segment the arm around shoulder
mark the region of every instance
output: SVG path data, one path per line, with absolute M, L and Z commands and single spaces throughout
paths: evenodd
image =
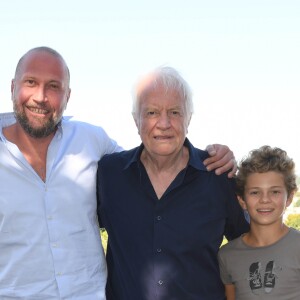
M 204 161 L 205 167 L 206 165 L 208 171 L 215 170 L 216 175 L 219 175 L 225 172 L 228 172 L 228 177 L 230 178 L 234 176 L 237 170 L 237 163 L 234 156 L 233 152 L 230 150 L 228 146 L 224 145 L 216 144 L 212 144 L 214 145 L 208 145 L 205 150 L 209 153 L 210 157 L 205 160 Z

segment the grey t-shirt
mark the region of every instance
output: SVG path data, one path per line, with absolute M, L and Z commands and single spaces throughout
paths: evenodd
M 240 237 L 230 242 L 222 247 L 219 252 L 219 261 L 221 277 L 224 284 L 234 284 L 236 292 L 236 300 L 258 300 L 262 299 L 283 300 L 300 300 L 300 232 L 292 228 L 290 228 L 288 233 L 278 241 L 270 246 L 262 247 L 251 247 L 245 244 Z

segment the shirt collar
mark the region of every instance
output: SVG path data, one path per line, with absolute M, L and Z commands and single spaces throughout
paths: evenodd
M 140 157 L 142 152 L 144 148 L 144 145 L 142 144 L 140 144 L 140 146 L 135 148 L 131 150 L 133 153 L 131 158 L 125 166 L 124 169 L 126 169 L 130 167 L 131 165 L 136 164 L 140 162 Z
M 186 137 L 184 144 L 188 149 L 189 151 L 189 158 L 188 165 L 198 170 L 203 171 L 208 171 L 203 163 L 203 160 L 207 158 L 208 157 L 208 153 L 204 151 L 200 150 L 200 156 L 199 153 L 199 149 L 196 149 Z
M 203 160 L 207 158 L 208 157 L 208 153 L 204 151 L 200 151 L 202 155 L 199 155 L 199 150 L 194 147 L 187 138 L 186 138 L 184 142 L 184 146 L 188 147 L 189 153 L 189 157 L 188 166 L 190 166 L 198 170 L 203 171 L 208 171 L 203 163 Z M 126 169 L 130 167 L 130 165 L 135 164 L 140 162 L 140 157 L 144 147 L 142 143 L 139 147 L 132 149 L 133 153 L 131 158 L 125 166 L 124 169 Z

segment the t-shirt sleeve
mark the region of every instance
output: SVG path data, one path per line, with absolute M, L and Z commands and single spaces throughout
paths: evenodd
M 223 283 L 224 284 L 233 284 L 231 275 L 229 274 L 227 264 L 226 266 L 225 254 L 221 247 L 220 251 L 219 249 L 218 257 L 220 273 L 220 276 Z

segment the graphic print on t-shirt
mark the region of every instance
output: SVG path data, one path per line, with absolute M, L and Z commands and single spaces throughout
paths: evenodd
M 262 286 L 261 269 L 261 263 L 259 262 L 255 262 L 251 264 L 249 270 L 249 282 L 251 290 L 255 293 L 255 290 L 260 289 L 261 289 L 263 285 Z
M 279 270 L 275 265 L 274 260 L 270 260 L 266 265 L 265 269 L 263 270 L 261 262 L 254 262 L 250 265 L 249 270 L 249 278 L 248 276 L 249 285 L 253 293 L 256 294 L 261 293 L 263 289 L 264 294 L 265 293 L 271 293 L 272 289 L 275 287 L 277 274 L 276 273 L 274 269 Z

